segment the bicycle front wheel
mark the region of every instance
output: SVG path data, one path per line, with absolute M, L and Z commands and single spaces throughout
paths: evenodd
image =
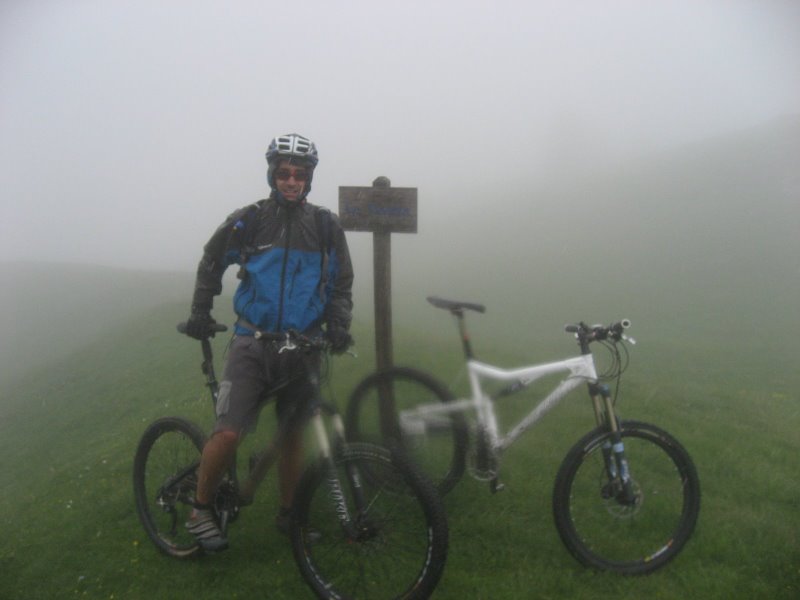
M 595 568 L 627 574 L 645 574 L 660 568 L 677 555 L 691 536 L 698 517 L 700 505 L 700 484 L 696 469 L 689 454 L 678 441 L 662 429 L 646 423 L 630 421 L 620 423 L 623 447 L 632 483 L 626 493 L 622 490 L 619 478 L 609 474 L 611 433 L 598 429 L 584 436 L 567 454 L 557 474 L 553 497 L 553 507 L 556 527 L 564 544 L 581 563 Z
M 177 417 L 166 417 L 155 421 L 146 430 L 139 443 L 134 460 L 133 483 L 137 514 L 148 536 L 158 549 L 168 555 L 179 558 L 191 557 L 200 553 L 200 547 L 184 526 L 192 509 L 197 482 L 196 472 L 205 440 L 205 436 L 201 429 L 190 421 Z
M 388 398 L 394 404 L 400 439 L 395 440 L 433 482 L 443 496 L 452 489 L 463 475 L 468 441 L 468 429 L 463 415 L 456 412 L 422 413 L 418 410 L 423 407 L 440 407 L 454 399 L 446 387 L 427 373 L 407 367 L 394 367 L 368 376 L 357 385 L 349 400 L 345 420 L 348 440 L 358 442 L 369 442 L 381 444 L 386 436 L 382 432 L 380 410 L 381 403 Z
M 369 444 L 349 444 L 343 446 L 333 461 L 322 459 L 305 473 L 295 495 L 291 538 L 294 555 L 304 579 L 319 598 L 394 598 L 413 599 L 428 598 L 439 581 L 445 564 L 448 544 L 448 527 L 442 503 L 432 484 L 399 453 Z M 359 476 L 364 469 L 369 471 L 369 477 Z

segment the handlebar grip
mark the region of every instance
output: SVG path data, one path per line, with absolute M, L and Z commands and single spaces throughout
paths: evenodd
M 610 331 L 617 334 L 621 334 L 623 330 L 629 328 L 631 325 L 631 321 L 627 319 L 623 319 L 620 321 L 612 324 L 609 328 Z
M 216 323 L 209 327 L 210 331 L 217 333 L 226 332 L 228 329 L 226 325 L 220 323 Z M 176 327 L 177 331 L 182 334 L 186 334 L 187 328 L 187 322 L 185 321 L 180 323 Z

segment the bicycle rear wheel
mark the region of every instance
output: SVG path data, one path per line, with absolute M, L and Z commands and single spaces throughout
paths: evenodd
M 562 540 L 571 553 L 584 565 L 625 574 L 645 574 L 660 568 L 677 555 L 691 536 L 698 517 L 700 505 L 700 484 L 696 469 L 687 451 L 671 435 L 659 428 L 645 423 L 630 421 L 620 423 L 622 440 L 632 482 L 633 499 L 627 502 L 617 479 L 609 478 L 604 450 L 611 442 L 611 433 L 598 429 L 584 436 L 567 454 L 557 474 L 553 497 L 555 524 Z
M 145 431 L 138 445 L 134 461 L 133 482 L 137 513 L 148 536 L 159 550 L 172 557 L 183 558 L 191 557 L 200 553 L 200 547 L 184 526 L 192 509 L 197 482 L 196 473 L 206 436 L 199 427 L 187 420 L 177 417 L 167 417 L 154 421 Z
M 348 444 L 335 454 L 335 473 L 331 472 L 330 461 L 322 460 L 306 471 L 295 495 L 291 540 L 295 558 L 303 577 L 319 598 L 393 598 L 416 599 L 429 597 L 440 579 L 446 559 L 448 542 L 448 528 L 442 503 L 431 482 L 398 453 L 368 444 Z M 369 470 L 370 477 L 360 477 L 361 470 Z M 345 514 L 349 515 L 350 525 L 342 524 Z
M 443 495 L 452 489 L 463 475 L 468 441 L 468 429 L 463 415 L 456 412 L 422 416 L 412 413 L 417 407 L 451 402 L 453 398 L 447 388 L 427 373 L 406 367 L 396 367 L 367 376 L 360 382 L 351 395 L 345 418 L 348 441 L 383 443 L 384 437 L 381 430 L 380 407 L 382 399 L 389 395 L 394 402 L 400 433 L 399 445 L 434 483 Z

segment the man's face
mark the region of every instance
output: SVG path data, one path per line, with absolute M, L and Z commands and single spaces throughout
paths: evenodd
M 285 160 L 280 162 L 274 173 L 275 184 L 278 191 L 287 201 L 296 201 L 301 197 L 304 190 L 310 174 L 309 170 L 305 166 L 293 164 L 289 160 Z

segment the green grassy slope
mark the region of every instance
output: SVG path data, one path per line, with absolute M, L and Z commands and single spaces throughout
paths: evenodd
M 452 293 L 488 303 L 489 313 L 469 320 L 480 357 L 509 364 L 563 357 L 575 350 L 560 328 L 565 321 L 631 318 L 636 339 L 620 405 L 623 416 L 660 424 L 685 444 L 698 465 L 704 495 L 698 530 L 683 553 L 664 570 L 646 578 L 623 578 L 584 570 L 562 549 L 549 512 L 554 473 L 567 450 L 591 425 L 583 397 L 568 399 L 507 454 L 501 474 L 508 489 L 493 497 L 483 484 L 465 479 L 446 500 L 452 533 L 450 559 L 437 595 L 442 598 L 796 598 L 800 593 L 800 479 L 796 462 L 800 445 L 800 386 L 794 338 L 800 327 L 796 239 L 798 180 L 784 163 L 798 155 L 794 136 L 772 131 L 688 151 L 680 160 L 592 180 L 590 187 L 602 200 L 596 211 L 578 201 L 587 188 L 549 190 L 560 203 L 523 210 L 507 234 L 490 244 L 456 247 L 455 261 L 430 251 L 432 239 L 422 232 L 414 246 L 398 240 L 395 250 L 395 352 L 397 361 L 433 370 L 449 382 L 457 370 L 459 348 L 449 317 L 424 304 L 425 293 Z M 42 266 L 26 284 L 20 273 L 2 283 L 14 282 L 15 303 L 12 321 L 3 321 L 5 376 L 0 394 L 0 598 L 307 598 L 284 539 L 274 533 L 275 483 L 269 478 L 256 502 L 231 529 L 232 549 L 220 556 L 180 564 L 160 556 L 147 542 L 132 510 L 131 470 L 136 441 L 149 420 L 170 414 L 186 415 L 208 428 L 212 414 L 199 370 L 199 345 L 174 333 L 174 323 L 185 318 L 187 283 L 153 274 L 155 285 L 140 286 L 147 274 L 86 268 L 80 276 Z M 336 359 L 331 388 L 342 405 L 355 380 L 373 367 L 369 309 L 361 306 L 355 329 L 362 357 Z M 565 244 L 556 224 L 571 220 L 578 233 Z M 36 360 L 28 370 L 9 367 L 19 354 Z M 502 408 L 502 423 L 522 409 L 511 403 Z M 619 214 L 627 216 L 619 233 L 608 227 Z M 600 222 L 601 238 L 587 236 Z M 219 310 L 216 318 L 230 323 L 230 316 Z M 215 341 L 220 358 L 226 340 Z M 525 238 L 517 227 L 537 234 Z
M 189 302 L 192 283 L 192 273 L 151 272 L 72 264 L 18 263 L 0 263 L 0 329 L 3 333 L 3 342 L 0 346 L 0 385 L 27 371 L 37 371 L 51 361 L 61 359 L 91 341 L 105 336 L 110 326 L 171 300 Z
M 5 534 L 0 542 L 0 598 L 142 598 L 263 597 L 271 589 L 278 590 L 276 597 L 295 598 L 305 595 L 286 542 L 271 528 L 275 509 L 274 482 L 268 481 L 263 491 L 263 503 L 251 508 L 234 535 L 239 551 L 211 561 L 176 564 L 157 555 L 145 538 L 134 513 L 131 485 L 131 470 L 135 446 L 148 421 L 173 413 L 193 418 L 207 429 L 213 414 L 199 369 L 199 344 L 175 332 L 174 324 L 185 317 L 185 303 L 164 305 L 106 330 L 105 336 L 74 351 L 71 356 L 40 372 L 16 378 L 13 385 L 0 393 L 0 403 L 6 406 L 0 426 L 0 518 Z M 227 339 L 216 339 L 217 351 L 221 357 Z M 335 375 L 334 382 L 350 386 L 343 373 Z M 362 369 L 348 369 L 354 378 L 371 366 L 366 363 Z
M 269 478 L 255 506 L 248 508 L 231 530 L 233 548 L 223 555 L 182 564 L 160 556 L 144 537 L 132 508 L 131 467 L 136 440 L 148 421 L 167 414 L 187 415 L 208 427 L 211 413 L 199 373 L 197 343 L 172 333 L 175 322 L 183 317 L 183 304 L 168 304 L 117 329 L 45 372 L 21 380 L 2 394 L 26 397 L 0 423 L 0 520 L 5 534 L 0 545 L 0 598 L 126 598 L 307 597 L 284 539 L 274 533 L 271 525 L 275 507 L 274 481 Z M 508 490 L 493 497 L 480 483 L 465 479 L 446 500 L 452 529 L 451 551 L 439 598 L 676 598 L 793 598 L 798 591 L 800 508 L 796 458 L 800 443 L 796 389 L 777 385 L 766 377 L 733 383 L 726 377 L 686 372 L 682 362 L 666 361 L 666 371 L 656 375 L 648 361 L 671 358 L 669 347 L 640 353 L 636 347 L 622 402 L 623 415 L 661 424 L 681 439 L 696 459 L 705 493 L 698 532 L 680 557 L 666 569 L 647 578 L 623 578 L 584 570 L 562 549 L 550 517 L 550 494 L 556 469 L 567 449 L 591 424 L 583 398 L 568 400 L 507 454 L 502 474 Z M 436 371 L 449 372 L 458 353 L 453 344 L 433 344 L 418 352 L 420 333 L 400 335 L 397 352 L 408 362 L 413 356 Z M 357 377 L 370 368 L 371 359 L 336 359 L 332 387 L 341 401 Z M 705 360 L 711 370 L 724 374 L 724 359 Z M 484 354 L 491 359 L 506 352 L 484 342 Z M 565 339 L 559 351 L 572 352 L 571 343 Z M 503 407 L 502 419 L 520 409 Z M 365 340 L 370 332 L 359 326 L 356 333 Z

